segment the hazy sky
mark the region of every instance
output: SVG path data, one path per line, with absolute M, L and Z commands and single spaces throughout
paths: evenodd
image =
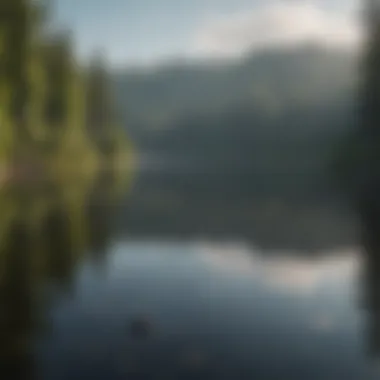
M 188 57 L 192 58 L 237 56 L 247 50 L 269 45 L 291 44 L 308 39 L 315 39 L 326 43 L 339 44 L 352 43 L 357 37 L 359 30 L 351 18 L 356 0 L 53 0 L 53 10 L 56 24 L 69 28 L 73 31 L 80 56 L 85 58 L 96 48 L 103 48 L 111 62 L 117 65 L 145 63 L 152 63 L 170 58 Z

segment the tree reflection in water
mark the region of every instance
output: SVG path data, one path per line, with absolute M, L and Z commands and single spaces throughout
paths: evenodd
M 92 254 L 95 261 L 99 261 L 106 252 L 105 248 L 110 240 L 112 231 L 110 226 L 117 202 L 117 181 L 77 184 L 58 187 L 49 187 L 35 191 L 28 189 L 2 189 L 0 196 L 0 205 L 2 209 L 0 217 L 0 373 L 2 378 L 22 379 L 36 379 L 33 356 L 35 337 L 48 328 L 47 314 L 50 300 L 47 289 L 52 286 L 59 291 L 70 291 L 76 266 L 86 256 Z

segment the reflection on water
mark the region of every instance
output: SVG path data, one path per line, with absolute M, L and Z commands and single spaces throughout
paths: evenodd
M 57 189 L 47 186 L 37 189 L 4 189 L 1 194 L 2 212 L 0 219 L 1 229 L 0 252 L 1 267 L 0 276 L 0 348 L 2 370 L 22 378 L 33 378 L 35 371 L 34 366 L 33 349 L 36 337 L 49 332 L 47 318 L 50 305 L 57 299 L 58 294 L 73 290 L 75 272 L 81 262 L 88 256 L 88 260 L 97 261 L 106 253 L 106 247 L 110 238 L 110 225 L 113 206 L 112 194 L 109 186 L 97 186 L 96 191 L 90 191 L 88 184 L 77 184 Z
M 2 378 L 29 379 L 152 379 L 359 379 L 377 378 L 376 358 L 380 356 L 380 260 L 377 230 L 367 217 L 361 220 L 345 207 L 306 201 L 295 203 L 244 197 L 214 189 L 211 184 L 208 192 L 184 191 L 169 182 L 141 177 L 128 194 L 119 191 L 114 180 L 105 177 L 94 183 L 78 183 L 58 187 L 48 186 L 28 190 L 4 189 L 0 195 L 1 208 L 0 221 L 0 354 Z

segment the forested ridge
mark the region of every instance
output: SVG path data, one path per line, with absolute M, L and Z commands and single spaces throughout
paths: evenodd
M 139 146 L 140 151 L 167 156 L 169 161 L 191 163 L 197 167 L 199 172 L 209 172 L 204 181 L 215 179 L 222 188 L 233 187 L 255 194 L 274 196 L 289 194 L 295 197 L 312 195 L 325 196 L 340 180 L 342 146 L 356 127 L 358 106 L 358 54 L 352 51 L 328 48 L 312 44 L 288 48 L 281 48 L 248 54 L 244 59 L 231 62 L 221 62 L 173 63 L 150 69 L 125 69 L 113 74 L 112 78 L 118 106 L 125 124 Z M 183 178 L 183 185 L 192 188 L 193 184 Z
M 85 64 L 79 62 L 74 52 L 75 42 L 69 32 L 52 27 L 50 20 L 53 10 L 48 2 L 25 0 L 0 0 L 0 164 L 2 180 L 20 176 L 59 175 L 73 171 L 92 171 L 106 163 L 116 163 L 131 147 L 125 132 L 118 124 L 108 78 L 107 65 L 102 56 L 94 54 L 94 60 Z

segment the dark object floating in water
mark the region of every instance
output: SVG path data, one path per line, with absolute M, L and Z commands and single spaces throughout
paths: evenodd
M 145 339 L 151 336 L 153 332 L 153 328 L 152 324 L 148 318 L 143 316 L 141 317 L 135 318 L 131 323 L 130 328 L 131 336 L 136 339 Z

